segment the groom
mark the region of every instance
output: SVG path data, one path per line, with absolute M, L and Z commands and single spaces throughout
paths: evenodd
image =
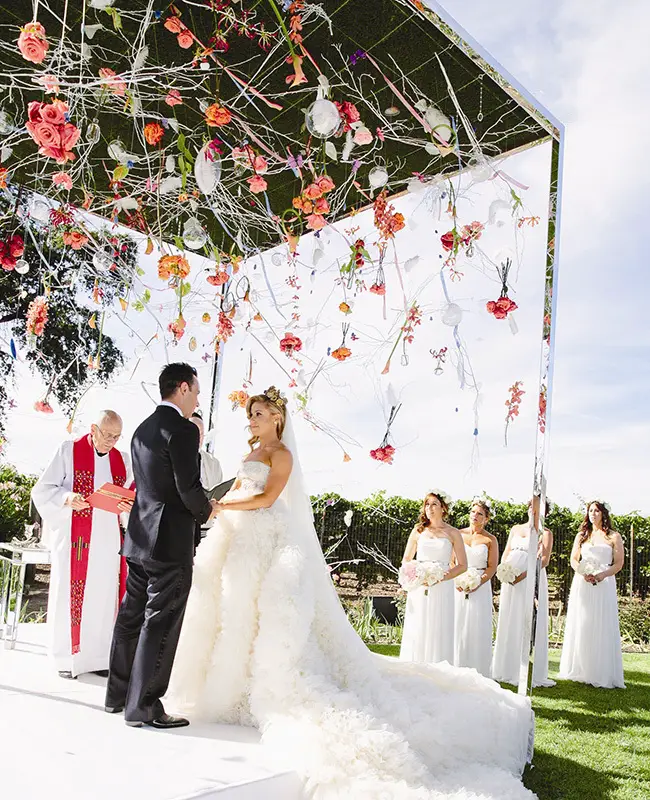
M 114 628 L 105 706 L 107 713 L 124 711 L 126 724 L 133 726 L 149 725 L 156 728 L 173 728 L 188 725 L 188 720 L 166 714 L 160 700 L 167 689 L 191 584 L 193 558 L 196 544 L 200 541 L 200 526 L 215 516 L 217 503 L 208 500 L 200 481 L 198 453 L 200 431 L 188 420 L 198 405 L 199 385 L 196 370 L 188 364 L 174 362 L 164 367 L 158 379 L 162 401 L 153 414 L 140 425 L 134 435 L 131 447 L 136 496 L 122 550 L 129 567 L 125 593 Z

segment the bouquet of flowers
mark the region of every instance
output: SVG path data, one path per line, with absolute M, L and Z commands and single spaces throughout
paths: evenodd
M 403 563 L 400 568 L 398 576 L 398 581 L 402 589 L 408 592 L 423 586 L 427 588 L 432 586 L 443 580 L 446 573 L 445 566 L 437 562 L 411 560 Z
M 584 577 L 597 575 L 603 570 L 601 564 L 593 558 L 588 557 L 581 559 L 577 568 L 577 572 Z
M 462 574 L 455 579 L 455 584 L 457 588 L 464 592 L 466 597 L 467 597 L 469 593 L 473 591 L 479 587 L 481 583 L 481 572 L 474 568 L 469 568 L 466 572 Z
M 525 571 L 528 554 L 523 550 L 512 550 L 506 561 L 501 563 L 497 569 L 496 576 L 503 583 L 507 583 L 512 584 L 515 580 L 520 575 Z

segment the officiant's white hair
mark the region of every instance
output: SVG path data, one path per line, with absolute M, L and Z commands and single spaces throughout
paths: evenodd
M 100 427 L 105 423 L 118 423 L 123 426 L 123 421 L 120 415 L 115 411 L 107 409 L 99 411 L 93 423 Z

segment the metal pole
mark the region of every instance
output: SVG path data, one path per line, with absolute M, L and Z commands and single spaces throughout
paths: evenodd
M 630 528 L 630 563 L 629 567 L 630 571 L 629 590 L 630 598 L 634 597 L 633 596 L 634 582 L 634 523 L 631 523 Z

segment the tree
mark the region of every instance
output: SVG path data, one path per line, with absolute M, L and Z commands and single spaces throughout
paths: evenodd
M 95 380 L 105 384 L 123 363 L 123 355 L 113 338 L 104 332 L 102 323 L 114 302 L 125 294 L 137 269 L 137 244 L 127 236 L 106 231 L 90 235 L 83 221 L 73 209 L 63 206 L 51 211 L 46 222 L 39 222 L 29 216 L 27 205 L 32 199 L 22 200 L 20 194 L 9 204 L 7 200 L 0 201 L 0 243 L 17 234 L 24 240 L 24 252 L 21 257 L 30 269 L 21 275 L 10 265 L 0 270 L 0 332 L 5 344 L 0 356 L 0 434 L 9 405 L 7 386 L 11 381 L 16 362 L 13 352 L 19 351 L 48 386 L 48 395 L 55 397 L 67 412 L 72 411 L 83 391 Z M 26 320 L 30 304 L 36 297 L 45 297 L 47 302 L 47 322 L 41 335 L 35 337 L 28 332 Z M 87 242 L 77 250 L 68 245 L 72 232 Z

